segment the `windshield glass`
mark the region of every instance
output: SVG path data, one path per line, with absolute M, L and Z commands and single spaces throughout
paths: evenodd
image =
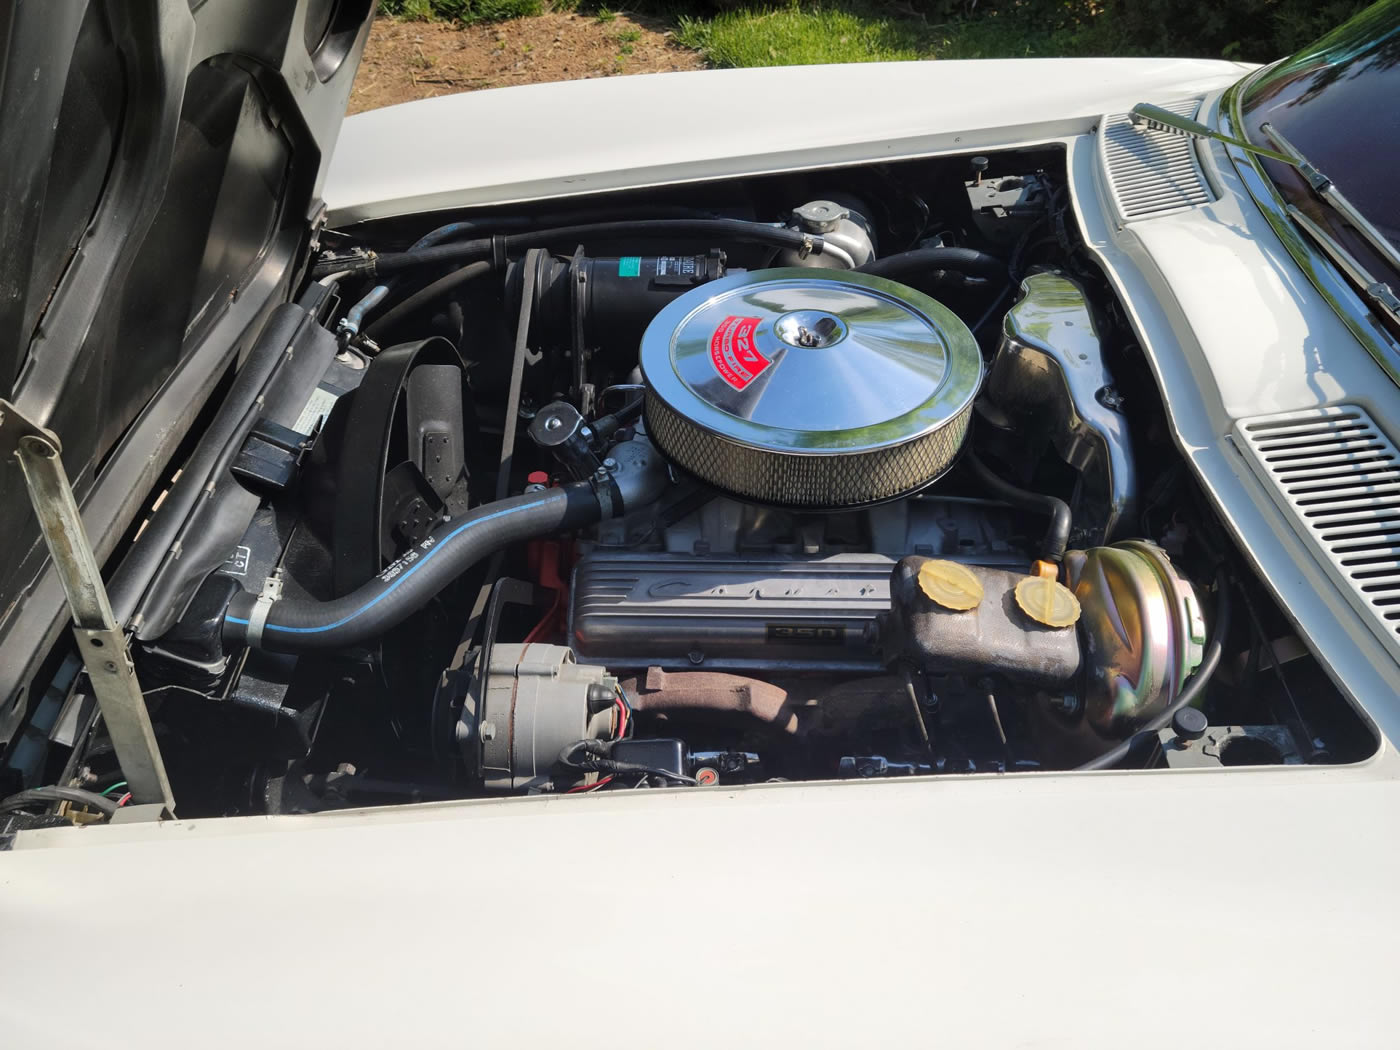
M 1260 127 L 1269 122 L 1332 181 L 1391 243 L 1400 247 L 1400 194 L 1396 187 L 1400 172 L 1400 0 L 1383 0 L 1307 49 L 1265 71 L 1249 84 L 1243 97 L 1242 111 L 1247 139 L 1261 146 L 1273 146 Z M 1265 160 L 1264 167 L 1286 198 L 1340 240 L 1378 278 L 1395 282 L 1400 277 L 1330 209 L 1318 203 L 1299 174 L 1287 164 Z

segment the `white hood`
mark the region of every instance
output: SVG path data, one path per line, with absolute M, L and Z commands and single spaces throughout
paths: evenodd
M 345 120 L 324 191 L 332 226 L 400 214 L 840 164 L 1027 143 L 1086 133 L 1101 117 L 1146 99 L 1162 102 L 1224 88 L 1253 66 L 1230 62 L 1180 59 L 1028 59 L 884 63 L 674 73 L 534 85 L 446 96 L 368 112 Z

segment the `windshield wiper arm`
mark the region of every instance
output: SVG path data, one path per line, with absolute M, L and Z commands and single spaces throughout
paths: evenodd
M 1200 122 L 1149 103 L 1138 103 L 1128 114 L 1133 127 L 1139 130 L 1152 130 L 1222 142 L 1254 154 L 1288 164 L 1300 173 L 1320 200 L 1329 205 L 1396 271 L 1400 273 L 1400 251 L 1362 215 L 1326 175 L 1319 170 L 1270 123 L 1261 124 L 1261 129 L 1276 149 L 1268 149 L 1222 133 Z M 1400 324 L 1400 299 L 1389 285 L 1375 278 L 1330 234 L 1293 205 L 1287 205 L 1287 213 L 1363 291 L 1364 296 Z
M 1289 164 L 1296 164 L 1295 158 L 1285 153 L 1257 146 L 1242 139 L 1226 135 L 1198 121 L 1150 103 L 1138 103 L 1132 107 L 1129 116 L 1131 125 L 1139 131 L 1151 130 L 1190 137 L 1213 140 L 1235 146 L 1248 152 Z
M 1311 237 L 1314 241 L 1351 280 L 1360 287 L 1363 295 L 1390 317 L 1393 321 L 1400 325 L 1400 298 L 1389 285 L 1376 279 L 1347 249 L 1322 227 L 1295 206 L 1287 205 L 1288 216 Z
M 1279 151 L 1303 176 L 1317 195 L 1343 217 L 1393 269 L 1400 273 L 1400 252 L 1380 231 L 1375 228 L 1341 192 L 1330 179 L 1309 162 L 1271 123 L 1263 123 L 1260 128 Z

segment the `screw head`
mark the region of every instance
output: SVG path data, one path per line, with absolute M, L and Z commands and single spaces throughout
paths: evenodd
M 479 725 L 479 737 L 482 741 L 487 742 L 494 740 L 496 733 L 496 728 L 493 722 L 485 721 Z
M 1097 392 L 1097 400 L 1106 407 L 1115 410 L 1121 409 L 1124 403 L 1124 397 L 1113 386 L 1105 386 Z
M 1081 708 L 1081 701 L 1075 693 L 1066 693 L 1052 697 L 1050 702 L 1053 709 L 1066 716 L 1072 716 L 1078 714 Z
M 554 431 L 559 429 L 563 424 L 562 420 L 557 416 L 551 416 L 544 422 L 544 428 L 548 431 Z
M 18 444 L 24 450 L 40 458 L 47 459 L 57 458 L 57 451 L 51 442 L 42 437 L 35 435 L 27 435 L 20 438 Z

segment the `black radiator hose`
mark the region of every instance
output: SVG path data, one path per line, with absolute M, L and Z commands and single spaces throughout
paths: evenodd
M 449 583 L 483 558 L 512 544 L 598 522 L 604 510 L 590 482 L 578 482 L 488 503 L 453 521 L 442 524 L 413 549 L 354 592 L 331 601 L 297 600 L 267 601 L 244 591 L 234 597 L 225 613 L 222 632 L 225 643 L 285 652 L 340 648 L 378 637 L 427 603 Z
M 992 255 L 974 249 L 954 247 L 938 247 L 912 250 L 875 259 L 859 267 L 859 272 L 901 281 L 935 271 L 951 271 L 966 276 L 971 276 L 1007 282 L 1011 279 L 1007 263 Z

